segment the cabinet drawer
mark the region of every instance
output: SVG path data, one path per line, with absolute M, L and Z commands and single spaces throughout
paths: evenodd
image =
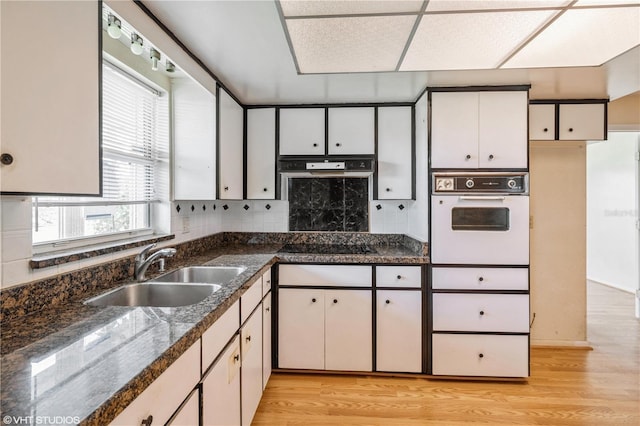
M 417 266 L 378 266 L 376 269 L 376 287 L 396 287 L 417 288 L 421 288 L 421 267 Z
M 271 291 L 271 269 L 270 269 L 262 275 L 262 297 L 266 296 L 269 291 Z
M 240 321 L 242 325 L 251 314 L 262 298 L 262 277 L 255 281 L 251 286 L 241 297 L 240 303 L 241 315 L 241 319 Z
M 486 376 L 507 377 L 527 377 L 529 369 L 529 349 L 528 336 L 522 335 L 476 335 L 454 334 L 434 334 L 432 338 L 432 371 L 434 375 Z
M 434 267 L 432 271 L 432 289 L 439 289 L 474 290 L 529 290 L 529 270 L 526 268 L 440 268 Z
M 509 295 L 501 294 L 441 294 L 433 294 L 433 331 L 469 331 L 492 332 L 516 332 L 529 333 L 529 296 L 524 294 Z
M 152 414 L 153 420 L 159 424 L 165 424 L 197 384 L 200 378 L 200 340 L 198 340 L 165 371 L 152 383 L 122 412 L 114 419 L 111 425 L 140 425 L 142 421 Z
M 215 323 L 204 332 L 202 336 L 202 362 L 203 370 L 207 369 L 228 342 L 237 331 L 239 327 L 240 304 L 237 300 L 221 317 L 217 319 Z
M 279 286 L 289 285 L 306 286 L 332 286 L 371 287 L 372 283 L 372 268 L 368 266 L 336 265 L 281 265 L 279 268 Z

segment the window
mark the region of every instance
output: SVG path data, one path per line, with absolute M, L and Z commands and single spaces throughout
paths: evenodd
M 57 197 L 35 197 L 33 203 L 33 244 L 44 246 L 56 246 L 80 240 L 77 244 L 86 244 L 89 237 L 95 242 L 129 238 L 136 235 L 153 232 L 153 203 L 166 199 L 168 194 L 168 150 L 169 144 L 168 131 L 169 115 L 167 94 L 159 91 L 139 80 L 134 76 L 105 61 L 103 65 L 102 106 L 102 164 L 103 196 L 99 198 Z

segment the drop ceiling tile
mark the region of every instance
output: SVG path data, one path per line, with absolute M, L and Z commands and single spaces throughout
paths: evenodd
M 490 9 L 494 10 L 505 9 L 509 10 L 513 9 L 530 8 L 535 8 L 562 7 L 569 4 L 572 0 L 430 0 L 427 6 L 426 12 L 458 11 L 481 10 L 485 10 Z
M 559 11 L 553 10 L 544 11 L 438 14 L 424 15 L 399 70 L 405 71 L 424 70 L 444 70 L 489 69 L 495 68 L 521 43 L 533 32 L 539 28 Z
M 422 7 L 423 1 L 419 0 L 361 0 L 339 1 L 323 1 L 317 0 L 313 1 L 301 0 L 279 0 L 284 17 L 295 16 L 315 16 L 365 14 L 398 13 L 405 13 L 409 12 L 418 13 Z
M 618 7 L 614 8 L 571 9 L 561 16 L 505 64 L 502 68 L 568 67 L 573 66 L 598 66 L 640 44 L 640 7 Z
M 613 5 L 640 5 L 640 0 L 578 0 L 572 7 L 592 6 Z
M 304 73 L 369 72 L 374 71 L 394 71 L 410 33 L 416 18 L 412 15 L 393 16 L 334 18 L 302 19 L 285 20 L 301 74 Z

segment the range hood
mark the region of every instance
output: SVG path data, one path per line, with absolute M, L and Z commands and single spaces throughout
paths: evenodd
M 375 163 L 374 156 L 363 156 L 335 157 L 309 157 L 281 158 L 278 162 L 278 170 L 282 176 L 309 177 L 331 177 L 338 176 L 361 177 L 367 177 L 373 174 L 375 170 Z

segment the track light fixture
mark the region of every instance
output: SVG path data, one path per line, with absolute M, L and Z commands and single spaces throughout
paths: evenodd
M 121 21 L 115 16 L 113 14 L 109 14 L 108 17 L 108 23 L 107 32 L 111 38 L 115 39 L 119 39 L 122 33 L 121 26 Z
M 132 32 L 131 37 L 131 44 L 130 48 L 132 53 L 136 55 L 138 55 L 142 54 L 143 50 L 143 39 L 137 34 Z
M 153 48 L 151 48 L 150 51 L 150 58 L 152 62 L 152 70 L 157 72 L 158 68 L 158 62 L 160 61 L 161 57 L 161 56 L 160 52 Z
M 170 73 L 174 73 L 175 71 L 175 66 L 171 61 L 167 60 L 166 61 L 166 66 L 165 68 L 166 72 Z

